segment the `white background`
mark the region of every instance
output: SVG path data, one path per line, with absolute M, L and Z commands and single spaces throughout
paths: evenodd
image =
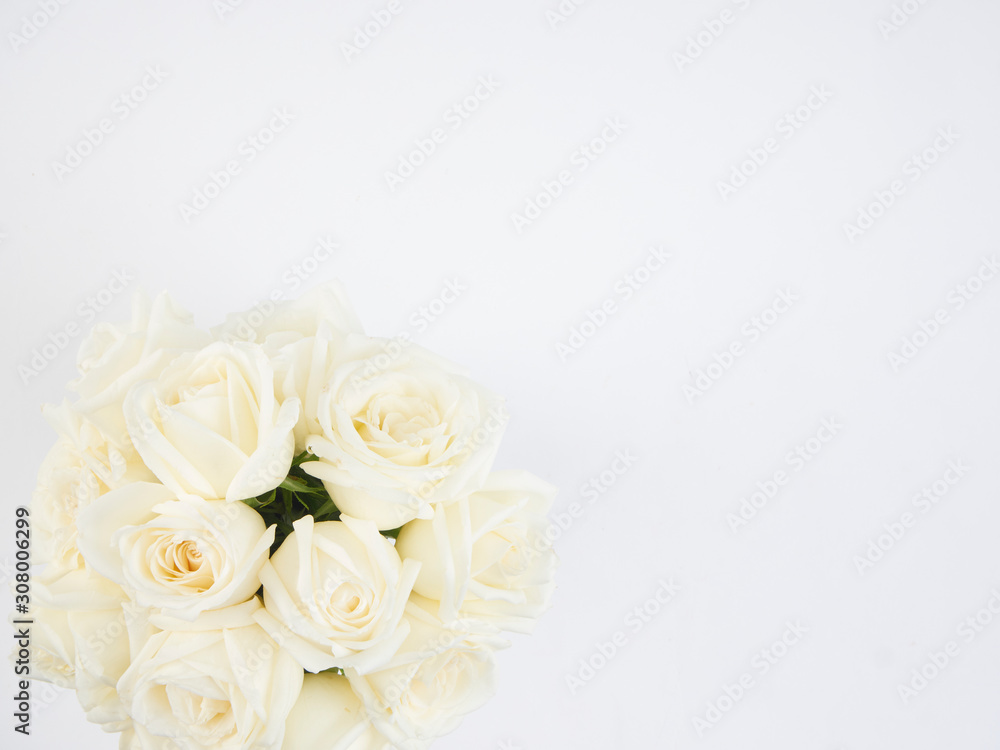
M 901 18 L 889 0 L 675 2 L 590 0 L 559 20 L 557 0 L 485 3 L 399 0 L 398 13 L 356 54 L 344 48 L 388 2 L 247 2 L 224 14 L 208 0 L 147 4 L 118 1 L 67 3 L 28 40 L 38 2 L 11 0 L 0 13 L 0 167 L 4 425 L 0 441 L 6 483 L 2 557 L 11 559 L 13 508 L 29 499 L 38 465 L 53 440 L 38 405 L 62 399 L 79 337 L 27 381 L 17 369 L 69 324 L 126 319 L 133 289 L 168 290 L 206 326 L 275 292 L 292 298 L 301 291 L 282 279 L 329 235 L 340 247 L 302 286 L 340 278 L 372 335 L 412 332 L 421 343 L 468 366 L 478 379 L 509 397 L 512 419 L 497 465 L 531 469 L 561 488 L 554 512 L 581 510 L 556 543 L 562 562 L 554 605 L 534 634 L 501 655 L 499 694 L 437 749 L 640 748 L 981 749 L 1000 747 L 1000 625 L 987 608 L 1000 584 L 998 277 L 957 310 L 955 290 L 998 252 L 1000 7 L 987 0 L 909 0 Z M 113 748 L 117 740 L 87 724 L 69 692 L 35 714 L 31 747 Z M 926 687 L 904 702 L 898 688 L 951 640 L 960 652 Z M 181 207 L 233 158 L 241 171 L 202 212 L 186 221 Z M 736 533 L 727 518 L 778 470 L 789 479 Z M 637 632 L 626 618 L 671 577 L 681 591 Z M 563 169 L 573 180 L 527 227 L 513 220 Z M 628 642 L 581 687 L 566 682 L 619 630 Z M 556 352 L 607 298 L 617 310 L 570 356 Z M 437 127 L 445 140 L 399 185 L 386 178 Z M 410 322 L 454 280 L 466 290 L 423 332 Z M 913 497 L 944 476 L 951 460 L 971 467 L 924 513 Z M 746 672 L 754 685 L 706 731 L 694 726 Z M 104 117 L 112 130 L 69 174 L 56 167 Z M 618 450 L 636 459 L 593 504 L 581 489 L 611 467 Z M 808 630 L 765 675 L 758 654 L 782 637 L 789 621 Z M 907 510 L 915 522 L 872 566 L 857 562 Z M 863 234 L 844 230 L 896 180 L 903 189 Z M 157 65 L 167 77 L 123 120 L 120 100 Z M 755 341 L 744 332 L 784 289 L 797 299 Z M 294 118 L 261 152 L 242 145 L 270 121 L 275 107 Z M 135 281 L 98 313 L 79 313 L 122 270 Z M 787 455 L 816 435 L 824 418 L 842 426 L 806 462 Z M 625 128 L 592 162 L 579 150 L 601 135 L 608 117 Z M 481 76 L 498 84 L 460 124 L 452 109 L 476 91 Z M 669 263 L 649 276 L 639 269 L 652 246 L 670 253 Z M 708 368 L 734 340 L 744 347 L 728 369 Z M 615 287 L 628 274 L 648 281 L 627 300 Z M 889 362 L 913 335 L 922 346 L 910 362 Z M 948 321 L 929 337 L 917 333 L 943 307 Z M 735 191 L 719 189 L 736 169 L 754 173 Z M 701 371 L 717 376 L 698 397 L 686 397 Z M 740 165 L 774 137 L 764 165 Z M 981 632 L 958 629 L 980 612 Z

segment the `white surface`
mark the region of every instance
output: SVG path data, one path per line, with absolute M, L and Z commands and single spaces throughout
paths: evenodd
M 75 356 L 65 351 L 25 386 L 16 370 L 43 344 L 122 268 L 150 292 L 166 287 L 207 326 L 276 290 L 296 294 L 281 277 L 329 234 L 341 248 L 307 280 L 342 279 L 370 333 L 412 330 L 423 344 L 467 365 L 480 380 L 509 396 L 512 419 L 498 466 L 530 468 L 561 487 L 558 512 L 579 501 L 584 512 L 560 538 L 560 589 L 536 633 L 502 654 L 499 695 L 436 748 L 812 748 L 820 750 L 995 748 L 1000 741 L 1000 622 L 994 620 L 968 643 L 956 628 L 988 604 L 1000 582 L 998 277 L 958 311 L 948 295 L 997 252 L 999 6 L 986 0 L 931 0 L 885 39 L 878 26 L 894 12 L 890 1 L 676 2 L 589 0 L 553 30 L 545 16 L 558 2 L 403 1 L 389 25 L 349 65 L 340 47 L 385 3 L 244 3 L 220 19 L 208 0 L 156 4 L 71 2 L 16 53 L 8 38 L 39 5 L 16 0 L 0 11 L 3 117 L 0 121 L 5 423 L 0 442 L 7 482 L 2 549 L 12 552 L 12 508 L 29 498 L 37 466 L 52 440 L 37 406 L 61 399 Z M 31 747 L 112 748 L 117 742 L 88 725 L 68 693 L 35 716 Z M 232 158 L 242 171 L 203 214 L 186 224 L 177 207 Z M 604 327 L 565 363 L 554 347 L 610 296 L 621 303 Z M 886 357 L 941 307 L 950 319 L 912 362 L 894 372 Z M 953 639 L 960 653 L 920 694 L 904 704 L 896 687 Z M 906 189 L 868 232 L 851 244 L 843 226 L 897 178 Z M 439 126 L 446 139 L 403 185 L 391 192 L 383 174 Z M 521 234 L 510 217 L 565 168 L 574 183 Z M 780 469 L 789 480 L 738 534 L 726 522 L 745 496 Z M 114 128 L 78 169 L 58 180 L 51 165 L 105 116 Z M 779 148 L 739 191 L 723 200 L 716 184 L 770 136 Z M 872 569 L 860 574 L 853 559 L 906 510 L 915 523 Z M 572 694 L 565 679 L 620 629 L 629 641 L 585 687 Z M 756 685 L 701 738 L 692 720 L 749 671 Z M 682 389 L 735 340 L 746 353 L 692 404 Z M 651 245 L 673 256 L 633 298 L 623 302 L 614 285 L 637 268 Z M 679 69 L 673 56 L 726 8 L 734 19 L 694 63 Z M 408 322 L 454 278 L 468 289 L 423 333 Z M 925 514 L 912 499 L 958 459 L 972 468 Z M 636 633 L 625 618 L 672 576 L 681 592 Z M 616 451 L 631 451 L 636 462 L 592 505 L 580 489 L 612 464 Z M 787 288 L 798 300 L 756 342 L 740 330 Z M 619 118 L 626 130 L 583 172 L 573 152 L 602 132 L 606 118 Z M 240 143 L 268 123 L 276 106 L 295 118 L 252 162 Z M 959 138 L 915 183 L 906 161 L 934 143 L 939 128 L 950 128 Z M 788 621 L 809 630 L 766 675 L 754 656 L 783 635 Z M 785 456 L 816 433 L 825 418 L 843 426 L 799 471 Z M 158 64 L 167 76 L 125 120 L 116 101 Z M 500 84 L 456 130 L 446 112 L 476 90 L 480 75 Z M 777 121 L 807 101 L 814 86 L 833 93 L 790 138 Z M 121 320 L 130 306 L 123 293 L 95 318 Z

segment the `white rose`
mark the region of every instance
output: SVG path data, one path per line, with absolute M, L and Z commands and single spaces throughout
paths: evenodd
M 125 587 L 140 606 L 159 609 L 178 618 L 192 620 L 206 610 L 220 609 L 243 602 L 253 596 L 260 586 L 258 574 L 268 557 L 275 531 L 274 525 L 268 529 L 260 515 L 242 502 L 208 501 L 188 494 L 180 497 L 163 485 L 137 482 L 102 496 L 83 512 L 79 520 L 79 545 L 86 561 L 99 574 Z
M 75 669 L 76 659 L 73 633 L 69 624 L 67 611 L 38 606 L 33 606 L 31 610 L 32 626 L 30 630 L 31 636 L 29 645 L 31 678 L 51 683 L 59 687 L 71 689 L 75 687 Z M 19 645 L 15 645 L 14 654 L 19 660 L 23 655 Z M 12 625 L 16 634 L 23 625 Z
M 120 586 L 91 570 L 79 553 L 80 566 L 72 569 L 51 564 L 44 567 L 42 571 L 32 576 L 32 591 L 34 600 L 43 606 L 63 610 L 83 610 L 112 609 L 118 607 L 127 598 Z
M 342 351 L 349 337 L 337 329 L 321 324 L 315 335 L 287 340 L 286 336 L 271 336 L 272 359 L 276 375 L 276 388 L 281 397 L 297 397 L 303 406 L 295 431 L 296 455 L 304 451 L 310 435 L 320 434 L 322 429 L 316 416 L 321 392 L 326 387 L 328 371 L 336 353 Z M 278 342 L 285 342 L 279 347 L 273 347 Z
M 210 334 L 194 326 L 192 315 L 177 305 L 165 291 L 151 301 L 143 294 L 134 294 L 132 322 L 124 324 L 98 323 L 91 330 L 81 345 L 76 363 L 82 376 L 69 386 L 79 394 L 78 408 L 89 416 L 123 450 L 127 449 L 128 437 L 121 406 L 130 386 L 144 380 L 155 379 L 167 364 L 182 353 L 199 350 L 211 342 Z
M 346 677 L 330 673 L 305 674 L 301 692 L 286 724 L 284 750 L 382 750 L 387 744 L 371 726 L 366 717 L 360 700 L 353 691 Z
M 155 630 L 149 624 L 147 611 L 123 600 L 114 608 L 70 611 L 66 620 L 74 636 L 76 696 L 89 721 L 99 725 L 107 732 L 121 732 L 131 726 L 131 719 L 117 692 L 117 684 L 131 662 Z
M 129 433 L 142 459 L 162 483 L 180 494 L 193 494 L 209 499 L 223 498 L 232 501 L 253 497 L 273 489 L 286 478 L 293 456 L 293 428 L 298 419 L 299 404 L 296 398 L 279 403 L 274 394 L 273 370 L 263 350 L 256 345 L 215 343 L 198 352 L 184 355 L 170 364 L 156 380 L 135 385 L 126 397 L 124 409 Z
M 304 405 L 312 405 L 312 415 L 302 411 L 295 429 L 295 454 L 305 451 L 305 439 L 310 432 L 318 432 L 318 426 L 311 430 L 309 425 L 315 423 L 315 402 L 325 382 L 324 378 L 328 356 L 342 347 L 346 337 L 352 334 L 363 334 L 363 328 L 341 286 L 335 282 L 329 282 L 305 292 L 300 298 L 290 301 L 262 302 L 249 311 L 228 316 L 223 325 L 213 329 L 213 333 L 219 340 L 259 342 L 272 359 L 276 375 L 276 391 L 281 399 L 297 397 Z
M 363 333 L 363 328 L 341 285 L 331 281 L 306 291 L 296 300 L 262 301 L 247 311 L 228 315 L 224 323 L 211 330 L 217 340 L 229 342 L 240 341 L 262 343 L 270 350 L 292 342 L 313 337 L 322 328 L 349 333 Z
M 305 516 L 294 523 L 294 530 L 260 571 L 266 609 L 257 613 L 258 620 L 307 671 L 318 672 L 335 667 L 351 666 L 363 671 L 378 667 L 393 655 L 407 634 L 401 618 L 419 566 L 416 562 L 402 562 L 390 541 L 379 534 L 373 523 L 344 516 L 341 521 L 314 523 L 312 516 Z
M 304 450 L 307 434 L 320 432 L 315 413 L 319 392 L 323 389 L 330 358 L 344 347 L 347 336 L 363 334 L 362 326 L 339 284 L 332 282 L 308 291 L 295 301 L 266 302 L 245 313 L 229 316 L 225 324 L 212 331 L 221 340 L 244 340 L 260 342 L 272 360 L 276 375 L 276 389 L 280 398 L 298 397 L 304 408 L 295 429 L 296 455 Z
M 152 475 L 133 452 L 122 451 L 95 426 L 67 402 L 43 407 L 43 414 L 58 435 L 58 440 L 42 462 L 31 504 L 33 527 L 36 534 L 35 561 L 41 563 L 49 562 L 67 571 L 80 566 L 76 541 L 76 520 L 80 510 L 110 489 L 135 481 L 154 479 Z
M 391 665 L 381 670 L 363 675 L 354 670 L 345 670 L 351 685 L 362 701 L 372 725 L 399 750 L 423 750 L 436 738 L 452 731 L 459 725 L 463 716 L 485 704 L 495 692 L 495 670 L 494 651 L 509 644 L 487 633 L 444 629 L 442 623 L 411 601 L 405 618 L 410 622 L 410 633 Z
M 109 732 L 120 731 L 130 723 L 114 687 L 128 664 L 132 646 L 143 638 L 138 629 L 130 638 L 126 621 L 126 609 L 130 607 L 127 596 L 120 587 L 86 567 L 80 555 L 81 567 L 70 569 L 49 565 L 32 579 L 33 611 L 42 631 L 41 652 L 33 652 L 34 666 L 51 675 L 72 673 L 72 686 L 88 720 Z
M 548 606 L 554 586 L 556 559 L 546 532 L 548 526 L 546 517 L 556 490 L 553 486 L 524 471 L 492 472 L 481 489 L 448 505 L 438 505 L 431 520 L 416 520 L 405 525 L 399 533 L 396 549 L 402 557 L 418 560 L 422 565 L 413 592 L 439 603 L 439 614 L 444 621 L 477 617 L 505 630 L 528 633 Z
M 307 420 L 314 407 L 320 433 L 306 438 L 306 448 L 321 459 L 303 464 L 304 471 L 322 480 L 338 508 L 349 515 L 374 521 L 380 529 L 393 529 L 417 517 L 429 517 L 431 502 L 447 501 L 483 482 L 495 457 L 507 416 L 501 399 L 467 378 L 451 364 L 412 343 L 401 349 L 398 342 L 354 336 L 331 357 L 325 383 L 314 404 L 306 405 Z
M 253 613 L 260 605 L 256 598 L 244 604 L 204 614 L 192 623 L 154 616 L 153 624 L 164 629 L 150 638 L 119 681 L 117 690 L 134 723 L 134 731 L 145 748 L 158 738 L 169 738 L 182 750 L 196 750 L 200 748 L 278 750 L 282 746 L 286 721 L 302 687 L 303 669 L 253 621 Z

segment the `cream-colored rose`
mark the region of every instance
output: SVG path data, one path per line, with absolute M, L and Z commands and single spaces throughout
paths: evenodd
M 76 520 L 80 510 L 111 489 L 134 481 L 149 480 L 154 478 L 133 451 L 122 451 L 91 422 L 67 402 L 57 405 L 47 405 L 42 412 L 58 436 L 58 440 L 42 463 L 31 504 L 33 529 L 35 533 L 34 559 L 39 563 L 50 563 L 64 570 L 76 569 L 80 564 L 76 542 Z
M 68 656 L 72 655 L 73 685 L 77 698 L 89 721 L 99 725 L 107 732 L 119 732 L 129 728 L 131 721 L 120 700 L 116 688 L 118 680 L 151 633 L 147 611 L 133 605 L 120 587 L 89 570 L 82 569 L 57 579 L 55 583 L 43 583 L 36 578 L 33 587 L 33 611 L 43 631 L 48 630 L 54 637 L 45 641 L 62 640 L 58 653 L 59 669 L 65 671 L 68 665 Z M 55 659 L 55 651 L 44 645 L 50 656 L 40 658 L 41 664 L 50 658 Z M 68 631 L 71 641 L 64 640 Z
M 300 418 L 295 428 L 295 454 L 305 451 L 309 436 L 321 434 L 322 429 L 318 421 L 317 412 L 320 396 L 326 386 L 328 372 L 338 352 L 345 350 L 347 341 L 352 340 L 353 336 L 333 327 L 321 323 L 316 333 L 307 337 L 295 338 L 273 335 L 268 346 L 276 374 L 276 390 L 283 397 L 297 397 L 302 404 Z
M 469 379 L 451 364 L 412 343 L 402 348 L 399 342 L 352 336 L 335 351 L 330 349 L 321 391 L 313 387 L 300 394 L 305 400 L 304 416 L 311 433 L 305 440 L 306 448 L 321 459 L 303 464 L 304 470 L 322 480 L 338 507 L 347 514 L 375 522 L 380 529 L 393 529 L 417 517 L 429 517 L 431 502 L 446 502 L 483 482 L 496 454 L 507 416 L 501 399 Z M 309 366 L 317 370 L 317 360 L 312 359 Z M 316 383 L 313 373 L 308 382 Z
M 438 603 L 439 616 L 446 622 L 458 619 L 480 618 L 504 630 L 529 633 L 537 619 L 548 606 L 554 586 L 556 558 L 546 533 L 546 516 L 555 493 L 554 487 L 525 471 L 492 472 L 481 489 L 447 505 L 437 505 L 432 520 L 416 520 L 404 526 L 398 535 L 397 550 L 404 559 L 418 560 L 422 565 L 413 591 Z
M 169 738 L 182 750 L 210 748 L 217 750 L 277 750 L 282 747 L 287 718 L 298 697 L 303 681 L 303 669 L 253 621 L 253 613 L 260 605 L 256 597 L 245 604 L 205 613 L 192 623 L 155 616 L 151 621 L 163 630 L 148 640 L 118 682 L 118 692 L 134 723 L 133 727 L 144 748 L 156 738 Z
M 122 732 L 132 726 L 131 718 L 118 693 L 117 684 L 133 660 L 156 630 L 150 625 L 148 611 L 123 600 L 114 609 L 76 610 L 68 612 L 68 625 L 74 635 L 76 690 L 77 698 L 89 721 L 99 725 L 107 732 Z
M 244 341 L 264 344 L 270 352 L 292 342 L 312 338 L 322 328 L 348 333 L 363 333 L 363 328 L 341 285 L 333 280 L 307 291 L 295 300 L 261 301 L 248 311 L 228 315 L 223 324 L 212 329 L 212 333 L 217 340 L 229 342 Z
M 308 425 L 315 423 L 315 402 L 323 386 L 328 358 L 332 353 L 340 350 L 347 336 L 364 333 L 362 326 L 340 285 L 336 282 L 329 282 L 305 292 L 300 298 L 291 301 L 261 302 L 252 310 L 228 316 L 225 323 L 212 331 L 215 336 L 223 341 L 248 341 L 260 343 L 271 358 L 276 372 L 276 391 L 281 399 L 297 397 L 304 406 L 311 405 L 313 413 L 309 416 L 303 409 L 295 429 L 295 454 L 305 451 L 305 440 L 310 431 L 317 432 L 318 428 L 310 430 Z
M 250 599 L 261 585 L 257 574 L 266 561 L 276 528 L 267 528 L 261 516 L 248 505 L 185 495 L 178 498 L 173 491 L 160 484 L 138 482 L 103 495 L 82 513 L 79 520 L 79 545 L 85 560 L 99 574 L 123 586 L 140 606 L 158 609 L 177 618 L 192 620 L 204 611 L 224 608 Z
M 274 393 L 274 376 L 270 362 L 259 345 L 215 343 L 195 353 L 184 355 L 170 364 L 155 381 L 137 384 L 127 395 L 124 408 L 129 434 L 144 462 L 162 483 L 180 494 L 193 494 L 209 499 L 223 498 L 234 501 L 256 496 L 275 488 L 287 475 L 293 457 L 294 441 L 292 431 L 299 415 L 299 400 L 292 398 L 279 402 Z
M 387 743 L 371 726 L 365 715 L 360 699 L 356 696 L 346 677 L 330 673 L 305 674 L 301 693 L 287 721 L 283 750 L 383 750 L 388 747 Z
M 335 667 L 353 667 L 361 671 L 378 668 L 395 653 L 407 632 L 401 618 L 419 566 L 416 562 L 402 562 L 390 541 L 379 534 L 373 523 L 344 516 L 341 521 L 314 523 L 311 515 L 294 522 L 294 530 L 260 571 L 266 609 L 257 613 L 258 621 L 309 672 L 318 672 Z
M 279 398 L 297 397 L 310 411 L 303 409 L 295 429 L 296 455 L 304 450 L 307 434 L 319 432 L 315 411 L 319 393 L 324 386 L 330 358 L 342 349 L 348 336 L 363 334 L 363 328 L 340 285 L 334 281 L 305 292 L 296 301 L 261 302 L 251 311 L 228 316 L 225 324 L 213 330 L 217 338 L 227 341 L 241 340 L 261 343 L 274 365 Z
M 75 670 L 76 660 L 73 634 L 69 625 L 67 611 L 35 606 L 31 610 L 32 625 L 30 643 L 27 649 L 30 655 L 30 671 L 32 679 L 51 683 L 59 687 L 70 689 L 75 688 Z M 15 660 L 23 658 L 23 651 L 18 643 L 14 648 Z M 16 633 L 24 625 L 12 625 Z M 11 620 L 18 619 L 18 615 L 12 615 Z
M 81 377 L 69 385 L 79 396 L 78 409 L 87 415 L 123 451 L 128 449 L 128 436 L 122 410 L 123 401 L 130 387 L 138 382 L 157 378 L 164 367 L 182 353 L 200 350 L 212 341 L 210 335 L 194 325 L 191 314 L 179 306 L 164 291 L 151 302 L 144 294 L 133 295 L 132 321 L 124 324 L 97 323 L 84 340 L 78 353 L 77 364 Z
M 399 750 L 423 750 L 436 738 L 454 730 L 466 714 L 485 704 L 495 692 L 495 672 L 494 651 L 509 644 L 488 633 L 446 629 L 441 622 L 412 601 L 407 608 L 406 620 L 410 623 L 409 635 L 390 665 L 381 670 L 363 675 L 354 670 L 345 670 L 354 692 L 360 697 L 373 727 Z

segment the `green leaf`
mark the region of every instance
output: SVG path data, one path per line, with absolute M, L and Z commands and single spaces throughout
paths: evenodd
M 293 476 L 289 476 L 284 480 L 282 481 L 279 487 L 294 493 L 297 493 L 301 491 L 306 491 L 309 489 L 307 484 L 302 480 Z
M 255 498 L 248 498 L 241 501 L 256 510 L 259 510 L 273 503 L 276 498 L 276 490 L 271 491 Z
M 294 458 L 291 464 L 291 468 L 298 468 L 302 463 L 319 460 L 319 457 L 306 451 L 304 451 Z
M 317 522 L 323 520 L 334 520 L 339 519 L 340 512 L 334 503 L 333 500 L 328 498 L 324 504 L 317 509 L 313 514 Z
M 311 515 L 316 523 L 339 520 L 341 513 L 321 480 L 305 472 L 302 468 L 303 463 L 318 460 L 317 456 L 304 452 L 294 458 L 288 474 L 276 488 L 257 497 L 245 499 L 244 503 L 258 512 L 268 527 L 275 526 L 275 539 L 271 549 L 272 555 L 294 530 L 293 523 L 307 515 Z M 383 536 L 394 539 L 398 537 L 400 528 L 380 532 Z

